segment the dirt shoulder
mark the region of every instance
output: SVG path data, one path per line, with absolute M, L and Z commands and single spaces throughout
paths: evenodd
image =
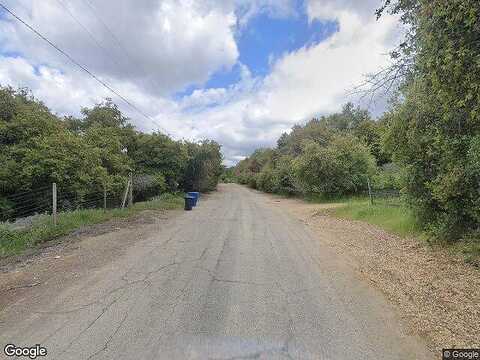
M 34 291 L 40 287 L 44 287 L 52 291 L 63 288 L 67 285 L 122 255 L 129 246 L 149 236 L 182 212 L 178 210 L 159 210 L 151 211 L 147 210 L 129 218 L 119 219 L 114 219 L 104 223 L 82 228 L 67 236 L 46 243 L 40 248 L 36 248 L 21 256 L 5 258 L 0 260 L 0 313 L 16 301 L 38 294 L 49 295 L 42 291 Z
M 443 348 L 476 348 L 480 347 L 480 273 L 478 269 L 464 263 L 462 259 L 453 257 L 445 250 L 432 248 L 420 240 L 413 238 L 401 238 L 366 223 L 335 218 L 329 215 L 325 210 L 339 204 L 311 204 L 295 199 L 287 199 L 275 196 L 265 195 L 272 204 L 288 211 L 311 228 L 318 238 L 322 246 L 327 245 L 334 248 L 337 252 L 348 258 L 359 273 L 381 291 L 399 309 L 399 314 L 410 328 L 426 338 L 432 350 L 437 352 Z

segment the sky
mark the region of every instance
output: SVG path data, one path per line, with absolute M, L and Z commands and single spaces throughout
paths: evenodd
M 369 74 L 387 65 L 389 61 L 388 53 L 398 42 L 402 30 L 397 18 L 387 15 L 377 21 L 373 12 L 382 4 L 380 0 L 115 0 L 0 0 L 7 7 L 139 109 L 146 117 L 130 107 L 4 11 L 0 9 L 0 86 L 29 87 L 35 96 L 59 115 L 80 115 L 80 108 L 92 106 L 108 96 L 115 101 L 141 132 L 161 131 L 177 139 L 197 140 L 212 139 L 221 144 L 225 165 L 233 165 L 259 147 L 274 146 L 281 133 L 314 117 L 339 111 L 344 103 L 351 101 L 367 107 L 376 117 L 385 110 L 385 99 L 367 103 L 351 96 L 351 90 Z

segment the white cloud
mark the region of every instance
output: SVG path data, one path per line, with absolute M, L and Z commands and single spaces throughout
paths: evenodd
M 63 49 L 95 73 L 109 80 L 116 79 L 131 82 L 155 95 L 165 95 L 191 84 L 201 84 L 207 80 L 211 74 L 221 68 L 228 69 L 237 62 L 238 52 L 234 37 L 236 18 L 233 11 L 208 5 L 208 1 L 172 0 L 155 1 L 145 0 L 133 3 L 128 0 L 112 0 L 97 2 L 89 0 L 66 0 L 48 1 L 22 0 L 11 6 L 19 14 L 53 42 Z M 0 40 L 3 49 L 22 53 L 26 58 L 35 62 L 40 60 L 58 68 L 72 67 L 62 61 L 55 52 L 44 43 L 35 38 L 29 30 L 15 22 L 3 20 L 0 24 L 3 30 Z M 80 22 L 88 31 L 81 27 L 76 21 Z
M 21 0 L 13 6 L 15 10 L 87 66 L 154 119 L 149 122 L 109 93 L 96 82 L 74 67 L 18 24 L 10 20 L 0 19 L 0 46 L 3 52 L 20 52 L 24 57 L 0 57 L 0 85 L 29 86 L 36 96 L 57 112 L 77 114 L 81 106 L 90 106 L 107 96 L 113 97 L 141 130 L 165 129 L 177 138 L 197 139 L 211 138 L 221 142 L 228 164 L 236 162 L 256 148 L 273 145 L 280 134 L 296 123 L 318 114 L 324 114 L 339 110 L 348 99 L 346 91 L 362 80 L 362 75 L 376 70 L 388 61 L 387 54 L 398 31 L 397 19 L 387 16 L 376 22 L 374 12 L 378 1 L 332 0 L 309 0 L 306 7 L 310 21 L 337 20 L 339 31 L 321 43 L 300 49 L 273 60 L 271 73 L 264 78 L 254 78 L 246 66 L 237 62 L 238 52 L 234 35 L 255 13 L 266 12 L 273 16 L 292 16 L 294 11 L 290 0 L 275 1 L 271 0 L 174 0 L 133 2 L 127 0 L 94 2 L 90 0 L 61 0 L 95 36 L 102 45 L 108 45 L 108 52 L 117 54 L 115 65 L 92 43 L 92 39 L 68 17 L 56 1 Z M 239 64 L 241 71 L 241 81 L 227 88 L 200 89 L 177 101 L 167 96 L 187 85 L 204 83 L 213 72 Z M 140 67 L 134 67 L 99 20 L 84 6 L 90 2 L 98 11 L 98 15 L 115 33 Z
M 371 21 L 376 9 L 382 5 L 382 0 L 307 0 L 307 12 L 311 20 L 315 19 L 326 20 L 338 17 L 345 13 L 355 14 L 355 15 L 360 17 L 367 22 Z
M 245 26 L 253 17 L 260 13 L 267 13 L 269 16 L 279 18 L 295 15 L 294 0 L 234 0 L 234 4 L 236 7 L 236 12 L 238 17 L 238 21 L 241 26 Z
M 86 79 L 82 76 L 75 78 L 76 72 L 67 77 L 58 69 L 42 65 L 35 67 L 24 59 L 19 57 L 15 58 L 9 57 L 0 57 L 0 84 L 3 86 L 10 85 L 16 87 L 25 87 L 31 90 L 35 97 L 43 101 L 47 106 L 51 106 L 55 111 L 64 114 L 78 114 L 81 107 L 90 105 L 101 99 L 111 95 L 104 89 L 99 87 L 95 81 Z
M 275 62 L 271 72 L 265 79 L 257 80 L 261 84 L 251 88 L 247 88 L 241 100 L 219 107 L 205 110 L 199 123 L 201 127 L 200 133 L 219 140 L 226 144 L 229 159 L 234 162 L 239 156 L 247 154 L 257 147 L 273 145 L 280 134 L 296 123 L 304 121 L 315 115 L 325 114 L 340 110 L 342 104 L 352 99 L 346 96 L 350 89 L 362 81 L 364 75 L 377 70 L 389 61 L 387 54 L 392 45 L 393 34 L 399 31 L 397 19 L 387 15 L 377 22 L 374 16 L 367 16 L 363 7 L 361 13 L 356 12 L 354 6 L 332 7 L 328 13 L 325 7 L 320 14 L 309 12 L 312 22 L 318 16 L 322 19 L 337 19 L 340 30 L 328 39 L 316 45 L 303 48 L 282 57 Z M 371 7 L 372 15 L 376 7 Z M 379 109 L 372 108 L 373 113 Z

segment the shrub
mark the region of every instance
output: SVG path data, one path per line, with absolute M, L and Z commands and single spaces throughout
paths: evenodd
M 257 189 L 257 175 L 255 174 L 253 174 L 246 178 L 247 184 L 247 185 L 253 189 Z
M 372 187 L 375 189 L 394 189 L 399 190 L 403 187 L 404 179 L 404 173 L 403 169 L 392 163 L 388 163 L 379 168 L 376 174 L 372 178 Z
M 152 175 L 143 175 L 139 176 L 134 179 L 134 191 L 135 201 L 143 201 L 148 200 L 165 192 L 167 188 L 166 180 L 162 173 Z
M 355 193 L 366 188 L 366 177 L 375 172 L 375 161 L 367 147 L 354 138 L 348 137 L 340 137 L 335 139 L 332 143 L 325 147 L 312 143 L 307 144 L 303 154 L 294 161 L 294 169 L 296 177 L 302 189 L 306 193 L 316 193 L 324 195 L 343 195 Z
M 257 176 L 256 184 L 258 189 L 265 192 L 271 193 L 275 192 L 276 188 L 276 182 L 274 170 L 270 167 L 264 167 L 260 173 Z
M 299 188 L 296 184 L 295 178 L 295 174 L 293 168 L 293 158 L 289 156 L 283 156 L 275 162 L 274 180 L 274 187 L 273 192 L 288 195 L 292 195 L 299 192 Z
M 398 52 L 394 52 L 398 70 L 411 70 L 402 87 L 401 102 L 393 109 L 387 139 L 396 160 L 406 168 L 406 191 L 409 202 L 424 227 L 437 238 L 454 241 L 480 229 L 479 198 L 480 175 L 478 169 L 480 126 L 480 70 L 479 63 L 480 47 L 478 42 L 480 9 L 478 0 L 440 1 L 389 1 L 384 2 L 383 9 L 400 15 L 400 19 L 411 28 Z

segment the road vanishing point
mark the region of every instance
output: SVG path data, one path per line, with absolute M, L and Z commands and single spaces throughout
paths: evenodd
M 129 230 L 129 236 L 139 237 L 110 261 L 95 268 L 85 270 L 82 276 L 63 284 L 43 284 L 34 290 L 40 294 L 20 300 L 0 312 L 0 343 L 21 346 L 40 344 L 48 350 L 47 359 L 153 359 L 245 359 L 410 360 L 427 359 L 429 355 L 422 340 L 408 333 L 400 323 L 394 309 L 380 292 L 353 270 L 348 259 L 320 244 L 307 225 L 274 204 L 268 196 L 234 184 L 224 184 L 215 192 L 200 199 L 199 205 L 192 211 L 179 213 L 165 221 Z

